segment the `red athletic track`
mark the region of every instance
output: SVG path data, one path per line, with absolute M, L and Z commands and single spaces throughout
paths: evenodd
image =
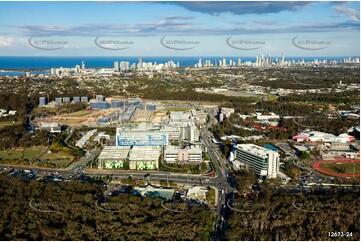
M 354 177 L 358 177 L 360 176 L 359 172 L 358 174 L 342 173 L 343 174 L 336 173 L 327 168 L 320 168 L 321 163 L 322 164 L 341 163 L 360 163 L 360 160 L 358 159 L 336 159 L 334 160 L 322 160 L 318 161 L 313 164 L 313 169 L 314 169 L 319 172 L 329 175 L 339 177 L 351 177 L 356 176 Z

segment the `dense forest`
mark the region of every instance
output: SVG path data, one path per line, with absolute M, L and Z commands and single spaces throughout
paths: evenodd
M 333 191 L 325 192 L 317 191 L 307 194 L 295 194 L 281 190 L 277 191 L 262 191 L 256 196 L 246 198 L 240 197 L 234 199 L 230 204 L 231 207 L 238 210 L 230 210 L 227 229 L 225 235 L 225 240 L 322 240 L 360 240 L 360 222 L 359 191 Z M 328 232 L 352 232 L 352 236 L 348 237 L 329 237 Z
M 209 240 L 213 228 L 214 218 L 214 213 L 206 207 L 200 206 L 189 206 L 187 212 L 174 212 L 166 210 L 161 206 L 161 200 L 157 198 L 141 197 L 128 194 L 123 194 L 113 197 L 106 201 L 107 205 L 102 204 L 107 210 L 99 209 L 100 205 L 96 206 L 96 201 L 102 197 L 103 190 L 99 184 L 94 183 L 75 181 L 64 182 L 59 184 L 10 178 L 6 175 L 0 175 L 0 240 L 164 240 Z
M 360 192 L 359 187 L 353 187 L 346 190 L 341 188 L 327 189 L 315 189 L 306 191 L 278 189 L 273 186 L 267 181 L 257 185 L 256 191 L 250 189 L 253 184 L 257 184 L 253 171 L 239 171 L 233 174 L 235 178 L 238 193 L 230 197 L 226 213 L 227 225 L 223 240 L 230 240 L 286 240 L 290 241 L 295 240 L 317 240 L 321 241 L 330 240 L 359 240 L 360 236 Z M 329 237 L 328 232 L 352 232 L 352 237 Z

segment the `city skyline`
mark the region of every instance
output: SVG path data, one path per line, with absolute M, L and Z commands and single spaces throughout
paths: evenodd
M 258 53 L 269 53 L 273 56 L 278 56 L 282 52 L 286 52 L 290 56 L 359 56 L 359 37 L 360 31 L 359 22 L 359 2 L 233 2 L 225 4 L 221 2 L 77 2 L 34 2 L 30 3 L 0 2 L 0 41 L 1 56 L 168 56 L 254 56 Z M 41 16 L 34 20 L 33 15 Z

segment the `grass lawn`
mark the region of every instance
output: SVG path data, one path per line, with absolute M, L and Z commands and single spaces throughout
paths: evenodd
M 343 173 L 353 174 L 355 168 L 355 174 L 359 174 L 360 172 L 360 163 L 344 163 L 342 164 L 333 163 L 331 164 L 320 164 L 320 168 L 332 170 L 333 172 L 340 173 L 340 174 Z M 355 164 L 355 166 L 353 165 Z
M 22 123 L 15 121 L 2 121 L 4 122 L 0 122 L 0 128 L 5 128 L 3 127 L 9 126 L 18 125 Z
M 73 156 L 65 152 L 60 151 L 56 153 L 47 153 L 42 156 L 42 159 L 56 160 L 61 159 L 59 160 L 68 159 L 73 159 Z
M 278 99 L 278 97 L 273 95 L 267 95 L 267 101 L 273 101 Z
M 0 158 L 3 160 L 17 160 L 22 158 L 23 156 L 23 149 L 19 148 L 16 149 L 11 151 L 8 150 L 4 152 L 5 151 L 0 151 Z
M 38 156 L 46 149 L 46 146 L 36 146 L 34 147 L 30 147 L 25 149 L 23 153 L 23 157 L 24 159 L 28 159 L 29 160 Z
M 25 162 L 26 160 L 30 160 L 39 156 L 46 148 L 45 146 L 34 146 L 36 147 L 22 148 L 17 148 L 11 151 L 7 150 L 8 151 L 0 151 L 0 163 L 2 159 L 4 163 L 18 164 L 18 162 Z M 69 166 L 74 159 L 74 157 L 66 152 L 61 151 L 57 153 L 47 153 L 43 155 L 40 159 L 46 163 L 50 163 L 55 165 L 57 167 L 61 167 L 61 168 Z

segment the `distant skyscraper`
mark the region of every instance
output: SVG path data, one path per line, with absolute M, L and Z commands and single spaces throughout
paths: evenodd
M 138 69 L 142 69 L 143 67 L 143 58 L 142 57 L 138 57 Z
M 226 66 L 227 65 L 226 60 L 226 58 L 223 58 L 222 62 L 222 66 Z
M 241 66 L 241 58 L 238 58 L 238 62 L 237 65 L 240 66 Z
M 114 70 L 115 72 L 119 72 L 119 65 L 118 61 L 114 61 Z
M 284 59 L 285 55 L 284 57 L 284 52 L 282 52 L 282 56 L 281 63 L 282 67 L 284 64 Z
M 202 67 L 202 59 L 199 59 L 198 66 L 198 67 Z
M 75 69 L 75 73 L 80 73 L 80 66 L 78 65 L 76 65 L 74 69 Z
M 82 71 L 85 71 L 85 63 L 86 62 L 82 61 Z

